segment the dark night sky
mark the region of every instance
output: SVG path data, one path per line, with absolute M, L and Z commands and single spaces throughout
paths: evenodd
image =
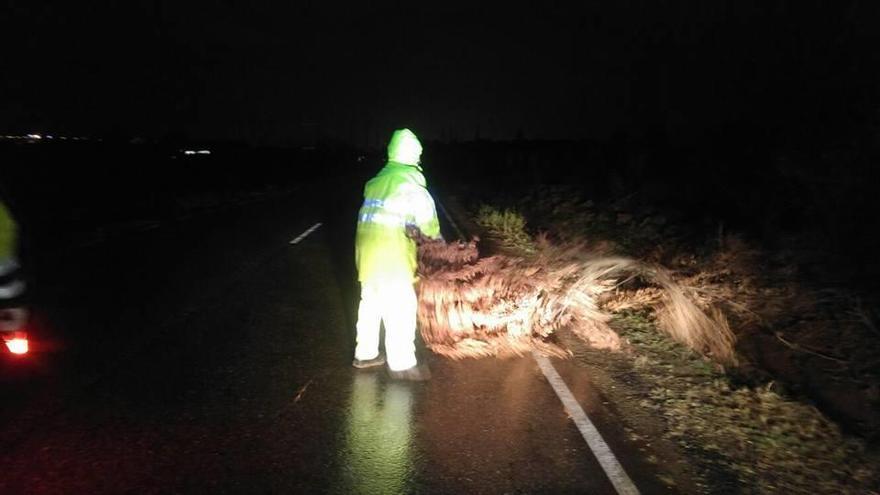
M 257 143 L 288 144 L 301 140 L 314 131 L 348 141 L 382 140 L 390 128 L 406 124 L 427 138 L 511 138 L 520 130 L 529 138 L 606 138 L 617 131 L 636 132 L 657 128 L 685 136 L 707 129 L 742 124 L 775 133 L 781 128 L 839 129 L 862 124 L 880 113 L 880 44 L 877 2 L 857 1 L 648 1 L 577 2 L 581 7 L 549 7 L 540 1 L 480 7 L 468 2 L 334 2 L 172 1 L 66 2 L 63 6 L 31 1 L 7 2 L 0 132 L 54 132 L 153 136 L 182 133 L 193 137 L 243 139 Z

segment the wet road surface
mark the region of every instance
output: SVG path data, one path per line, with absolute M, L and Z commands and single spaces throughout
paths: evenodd
M 616 493 L 533 358 L 451 362 L 420 352 L 433 371 L 433 380 L 426 383 L 394 382 L 381 370 L 355 370 L 350 366 L 357 295 L 351 249 L 360 186 L 352 185 L 332 199 L 308 192 L 181 221 L 123 239 L 49 256 L 39 270 L 38 336 L 32 376 L 3 384 L 0 420 L 0 493 Z M 583 408 L 593 417 L 642 493 L 664 492 L 652 482 L 644 463 L 631 454 L 581 369 L 555 362 Z M 295 244 L 289 243 L 319 221 L 323 224 Z

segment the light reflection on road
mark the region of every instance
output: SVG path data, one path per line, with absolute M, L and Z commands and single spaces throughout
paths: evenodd
M 393 382 L 382 384 L 376 372 L 357 372 L 354 377 L 350 402 L 346 422 L 346 435 L 343 456 L 344 474 L 340 491 L 348 493 L 371 494 L 405 493 L 407 485 L 414 477 L 412 426 L 412 413 L 413 399 L 409 384 Z

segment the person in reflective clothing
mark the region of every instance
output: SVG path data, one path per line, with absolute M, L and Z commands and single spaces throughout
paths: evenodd
M 17 305 L 25 287 L 24 281 L 20 277 L 20 267 L 17 256 L 18 226 L 10 212 L 0 199 L 0 309 L 6 308 Z
M 414 343 L 415 337 L 417 302 L 414 284 L 416 280 L 417 248 L 415 241 L 407 235 L 407 228 L 417 228 L 427 237 L 440 238 L 440 230 L 434 201 L 427 189 L 420 162 L 422 146 L 417 137 L 408 129 L 401 129 L 394 132 L 388 146 L 388 161 L 378 174 L 366 183 L 364 190 L 364 202 L 359 212 L 355 248 L 355 256 L 361 290 L 357 327 L 357 343 L 353 365 L 359 369 L 386 364 L 379 352 L 380 323 L 384 323 L 387 364 L 391 375 L 397 378 L 413 380 L 427 379 L 427 369 L 418 366 Z
M 18 241 L 18 225 L 2 200 L 0 200 L 0 336 L 9 350 L 15 354 L 23 354 L 28 352 L 27 334 L 24 330 L 24 325 L 27 321 L 28 313 L 23 306 L 23 298 L 25 290 L 25 283 L 21 275 L 21 271 L 17 255 Z

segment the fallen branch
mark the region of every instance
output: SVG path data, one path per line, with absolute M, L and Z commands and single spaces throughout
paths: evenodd
M 812 355 L 843 364 L 849 364 L 848 361 L 814 350 L 808 348 L 800 344 L 786 340 L 783 336 L 782 332 L 776 332 L 775 337 L 782 343 L 793 350 L 804 352 Z
M 524 354 L 532 349 L 563 357 L 570 353 L 547 339 L 556 331 L 566 326 L 592 347 L 614 350 L 621 348 L 620 336 L 608 325 L 612 315 L 600 306 L 599 296 L 618 287 L 625 281 L 638 277 L 657 285 L 663 296 L 656 306 L 660 328 L 677 341 L 723 364 L 734 364 L 734 336 L 721 312 L 713 309 L 707 314 L 695 304 L 684 288 L 674 282 L 664 270 L 623 257 L 596 255 L 580 244 L 554 246 L 545 241 L 540 243 L 534 256 L 516 257 L 499 255 L 479 258 L 476 241 L 447 243 L 419 238 L 419 324 L 424 341 L 433 352 L 453 358 Z

